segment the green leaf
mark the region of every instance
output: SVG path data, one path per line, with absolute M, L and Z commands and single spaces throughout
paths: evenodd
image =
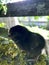
M 4 23 L 0 23 L 0 27 L 5 27 L 6 24 Z
M 5 38 L 8 37 L 8 29 L 7 29 L 0 27 L 0 36 L 5 37 Z
M 34 16 L 34 19 L 37 20 L 39 19 L 39 16 Z

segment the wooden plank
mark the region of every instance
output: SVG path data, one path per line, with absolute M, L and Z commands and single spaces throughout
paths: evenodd
M 3 16 L 42 16 L 49 15 L 49 0 L 24 0 L 26 1 L 12 3 L 8 3 L 7 6 L 8 10 L 6 15 L 2 15 Z M 1 16 L 1 15 L 0 15 L 0 16 Z

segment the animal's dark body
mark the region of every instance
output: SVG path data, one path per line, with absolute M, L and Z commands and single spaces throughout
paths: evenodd
M 34 53 L 38 51 L 42 51 L 40 50 L 43 49 L 45 45 L 45 40 L 44 39 L 40 34 L 29 31 L 28 29 L 22 26 L 18 25 L 13 27 L 9 30 L 10 37 L 12 38 L 12 41 L 13 39 L 15 43 L 23 50 L 28 51 L 26 52 L 31 52 L 32 51 Z

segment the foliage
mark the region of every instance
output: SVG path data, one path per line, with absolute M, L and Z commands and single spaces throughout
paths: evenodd
M 16 46 L 12 40 L 9 40 L 6 38 L 1 37 L 0 40 L 0 65 L 17 65 L 15 64 L 19 65 L 17 64 L 24 65 L 25 63 L 23 60 L 24 56 L 25 58 L 25 53 L 22 54 L 20 49 Z
M 37 20 L 41 17 L 43 16 L 34 16 L 34 19 Z
M 6 24 L 4 23 L 0 23 L 0 27 L 5 27 Z
M 0 0 L 0 15 L 6 15 L 7 11 L 7 7 L 6 4 L 3 4 L 4 0 L 2 3 L 2 0 Z
M 3 28 L 5 27 L 0 27 L 0 36 L 3 37 L 8 38 L 8 29 Z
M 40 55 L 40 56 L 38 60 L 39 61 L 35 61 L 37 62 L 33 65 L 46 65 L 46 59 L 45 61 L 46 57 L 44 55 Z
M 21 51 L 18 47 L 18 45 L 17 47 L 13 41 L 6 38 L 0 37 L 0 65 L 28 65 L 29 62 L 26 61 L 26 53 Z M 38 60 L 35 64 L 36 65 L 46 65 L 45 58 L 45 56 L 41 55 Z M 42 60 L 41 61 L 41 59 L 42 59 Z

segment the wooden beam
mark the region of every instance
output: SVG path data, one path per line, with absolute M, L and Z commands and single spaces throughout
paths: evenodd
M 11 16 L 44 16 L 49 15 L 49 0 L 24 0 L 26 1 L 12 3 L 8 3 L 7 6 L 8 10 L 6 15 L 0 15 L 1 16 L 6 16 L 4 17 Z

